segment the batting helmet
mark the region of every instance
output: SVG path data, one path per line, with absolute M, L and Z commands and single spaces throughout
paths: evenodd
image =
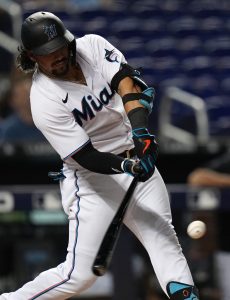
M 24 49 L 31 51 L 34 55 L 46 55 L 51 53 L 66 45 L 67 45 L 76 40 L 74 36 L 71 32 L 66 29 L 62 21 L 55 15 L 49 12 L 36 12 L 25 19 L 22 25 L 21 32 L 21 38 Z

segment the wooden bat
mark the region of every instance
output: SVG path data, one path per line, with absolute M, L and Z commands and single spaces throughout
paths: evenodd
M 96 257 L 93 264 L 92 269 L 93 273 L 97 276 L 103 276 L 106 272 L 108 270 L 116 244 L 122 228 L 123 222 L 124 217 L 128 206 L 134 191 L 138 182 L 138 178 L 134 177 L 116 213 L 111 223 L 106 232 L 99 249 Z

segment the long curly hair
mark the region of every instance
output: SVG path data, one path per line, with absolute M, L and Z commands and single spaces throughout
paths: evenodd
M 28 54 L 27 50 L 26 50 L 21 46 L 18 47 L 19 54 L 16 59 L 17 68 L 18 68 L 25 73 L 30 73 L 35 71 L 36 67 L 36 62 L 32 60 L 31 59 Z
M 34 72 L 37 66 L 37 63 L 30 58 L 28 54 L 28 52 L 23 46 L 19 46 L 18 48 L 19 54 L 16 59 L 17 68 L 18 68 L 25 73 L 29 73 Z M 69 50 L 70 54 L 71 63 L 73 66 L 76 62 L 76 42 L 74 38 L 74 41 L 70 42 L 68 45 Z

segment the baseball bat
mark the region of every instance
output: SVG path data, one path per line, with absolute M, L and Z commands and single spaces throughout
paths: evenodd
M 134 177 L 121 203 L 105 234 L 93 264 L 92 269 L 93 273 L 97 276 L 103 276 L 106 272 L 110 264 L 115 247 L 123 225 L 123 221 L 127 208 L 132 196 L 138 182 L 138 177 Z

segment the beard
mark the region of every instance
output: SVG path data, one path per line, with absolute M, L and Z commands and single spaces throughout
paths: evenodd
M 61 78 L 67 74 L 69 70 L 70 64 L 70 59 L 65 59 L 61 61 L 55 63 L 55 68 L 51 72 L 51 73 L 53 76 Z M 60 65 L 59 67 L 59 63 L 61 63 Z

